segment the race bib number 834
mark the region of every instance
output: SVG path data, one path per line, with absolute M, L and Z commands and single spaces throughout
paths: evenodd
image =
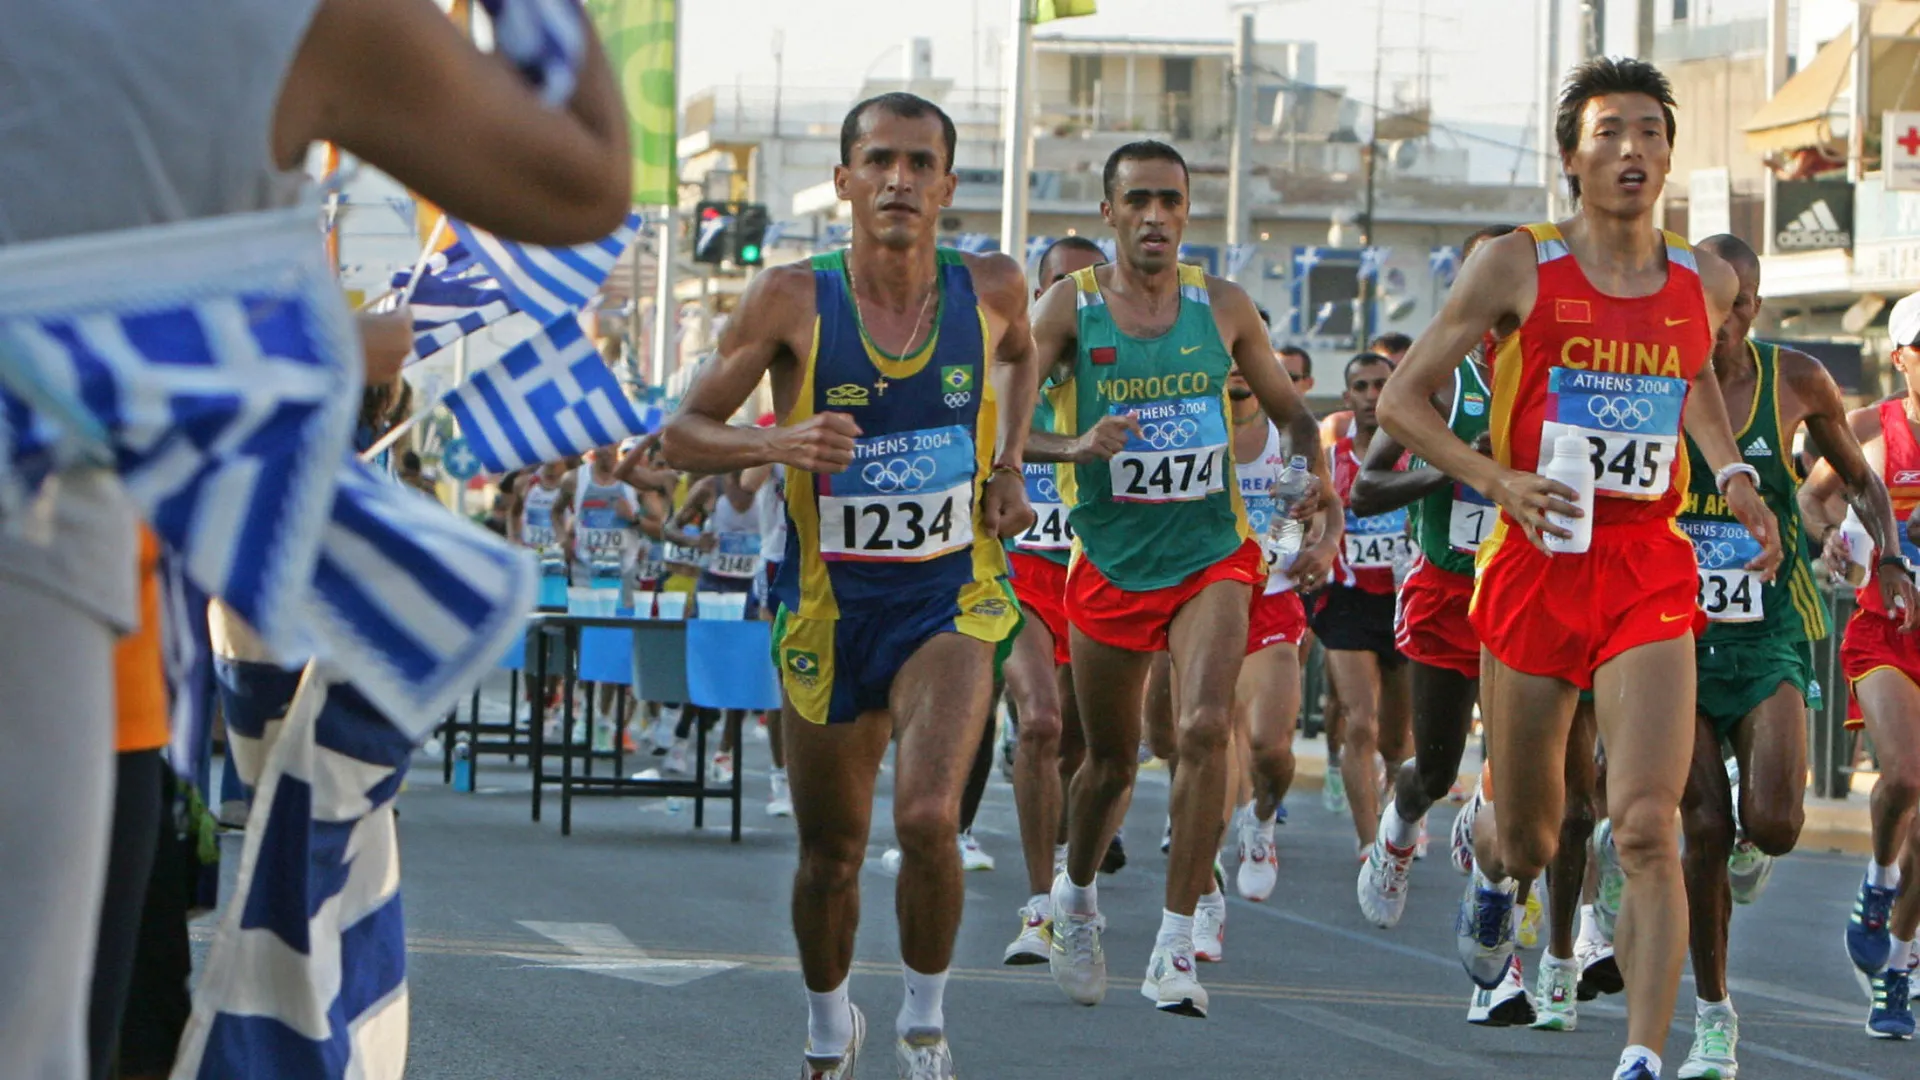
M 1761 554 L 1761 545 L 1743 526 L 1735 522 L 1685 520 L 1680 523 L 1694 545 L 1699 575 L 1698 603 L 1710 620 L 1733 623 L 1757 621 L 1764 618 L 1764 589 L 1757 573 L 1744 567 Z

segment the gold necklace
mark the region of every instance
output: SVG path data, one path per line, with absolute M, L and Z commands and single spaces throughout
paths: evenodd
M 938 287 L 938 270 L 936 266 L 936 274 L 928 289 L 912 329 L 897 359 L 905 359 L 911 356 L 911 348 L 917 338 L 928 307 Z M 878 346 L 877 341 L 865 325 L 857 292 L 857 284 L 850 258 L 847 263 L 847 270 L 849 289 L 855 309 L 857 323 L 864 334 Z

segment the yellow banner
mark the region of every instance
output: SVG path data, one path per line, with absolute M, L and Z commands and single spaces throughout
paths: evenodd
M 676 64 L 676 0 L 586 0 L 587 13 L 599 32 L 628 113 L 633 161 L 633 202 L 638 205 L 658 206 L 678 203 Z
M 1096 0 L 1036 0 L 1035 5 L 1034 23 L 1040 24 L 1060 19 L 1096 15 Z

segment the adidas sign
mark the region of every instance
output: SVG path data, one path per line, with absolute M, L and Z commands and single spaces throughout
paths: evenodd
M 1850 248 L 1852 243 L 1851 231 L 1842 227 L 1825 198 L 1817 200 L 1779 230 L 1776 236 L 1776 246 L 1785 251 L 1803 251 L 1834 248 Z
M 1755 438 L 1743 451 L 1743 455 L 1747 457 L 1774 457 L 1774 452 L 1763 436 Z

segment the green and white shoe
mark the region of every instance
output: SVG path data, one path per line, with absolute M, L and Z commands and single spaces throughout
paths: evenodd
M 1577 989 L 1579 970 L 1577 961 L 1560 959 L 1546 954 L 1538 971 L 1535 995 L 1536 1017 L 1530 1026 L 1537 1030 L 1573 1032 L 1577 1027 Z
M 1735 1053 L 1738 1040 L 1738 1018 L 1728 1001 L 1696 1014 L 1694 1040 L 1688 1056 L 1677 1073 L 1678 1080 L 1736 1080 L 1738 1069 Z
M 1596 827 L 1591 839 L 1592 851 L 1598 870 L 1597 893 L 1592 907 L 1604 939 L 1610 942 L 1615 938 L 1615 928 L 1624 890 L 1625 878 L 1614 843 L 1610 819 L 1603 819 Z
M 1347 814 L 1349 809 L 1348 799 L 1343 775 L 1340 771 L 1337 762 L 1328 762 L 1323 791 L 1323 806 L 1331 814 Z

